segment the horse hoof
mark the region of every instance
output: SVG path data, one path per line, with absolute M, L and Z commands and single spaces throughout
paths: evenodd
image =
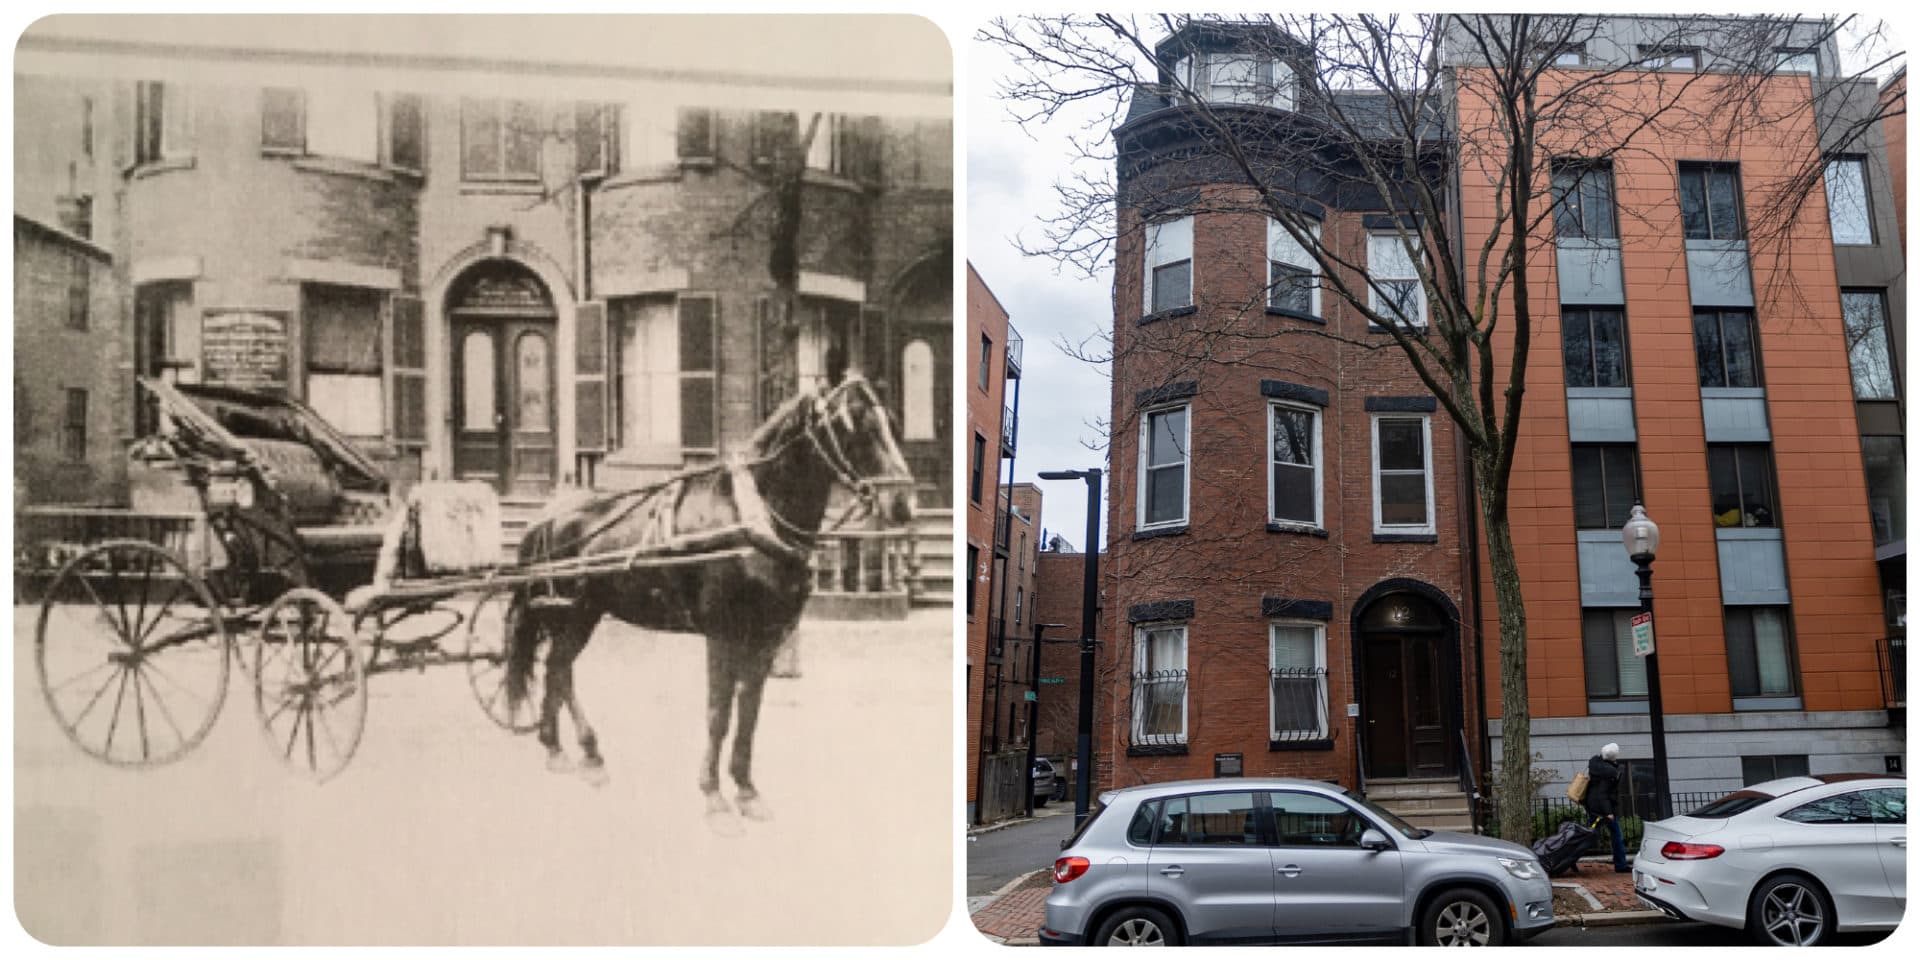
M 757 796 L 737 798 L 737 804 L 741 816 L 747 820 L 761 823 L 770 822 L 773 818 L 770 808 Z
M 606 770 L 604 762 L 596 761 L 587 761 L 580 766 L 579 771 L 581 778 L 591 786 L 598 788 L 604 787 L 609 783 L 610 777 Z
M 709 811 L 704 818 L 709 829 L 715 836 L 727 839 L 736 839 L 744 836 L 746 832 L 742 822 L 730 812 Z
M 546 761 L 546 768 L 550 773 L 561 774 L 567 774 L 575 772 L 575 764 L 563 753 L 555 752 L 549 754 Z

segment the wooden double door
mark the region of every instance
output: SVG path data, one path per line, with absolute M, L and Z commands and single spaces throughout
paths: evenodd
M 504 496 L 542 496 L 553 490 L 557 469 L 557 431 L 554 321 L 550 318 L 456 317 L 453 324 L 452 409 L 454 424 L 454 472 L 459 479 L 489 482 Z
M 1450 699 L 1456 687 L 1449 681 L 1446 648 L 1451 638 L 1441 630 L 1364 631 L 1361 635 L 1362 722 L 1368 776 L 1375 777 L 1441 777 L 1457 775 L 1450 725 Z

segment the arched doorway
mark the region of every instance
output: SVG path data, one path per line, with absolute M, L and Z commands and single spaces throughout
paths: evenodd
M 451 349 L 450 406 L 453 422 L 453 473 L 459 479 L 489 482 L 504 495 L 541 496 L 551 491 L 557 471 L 555 363 L 555 310 L 545 287 L 531 271 L 510 260 L 491 260 L 473 267 L 450 287 L 447 303 Z
M 901 273 L 891 287 L 887 310 L 891 320 L 892 371 L 889 404 L 901 427 L 900 446 L 917 481 L 917 500 L 921 507 L 947 507 L 951 505 L 952 295 L 951 257 L 945 250 L 925 257 Z
M 1404 580 L 1378 584 L 1356 603 L 1354 615 L 1355 658 L 1367 776 L 1375 778 L 1410 777 L 1450 777 L 1458 774 L 1457 740 L 1461 721 L 1458 616 L 1453 604 L 1439 590 L 1421 582 Z

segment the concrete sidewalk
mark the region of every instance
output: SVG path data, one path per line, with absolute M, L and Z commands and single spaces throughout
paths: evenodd
M 1631 873 L 1614 873 L 1610 859 L 1584 860 L 1570 873 L 1554 880 L 1556 922 L 1562 926 L 1594 926 L 1654 922 L 1665 919 L 1661 913 L 1644 908 L 1633 892 Z M 1015 880 L 969 907 L 975 927 L 991 941 L 1012 945 L 1037 945 L 1037 932 L 1044 918 L 1044 902 L 1052 886 L 1051 871 L 1042 868 Z

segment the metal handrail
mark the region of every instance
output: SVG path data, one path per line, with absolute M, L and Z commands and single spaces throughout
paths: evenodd
M 1474 774 L 1472 759 L 1463 727 L 1456 731 L 1461 749 L 1460 760 L 1462 775 L 1462 786 L 1469 796 L 1469 809 L 1473 832 L 1477 834 L 1481 832 L 1480 807 L 1480 793 L 1477 786 L 1477 779 Z

